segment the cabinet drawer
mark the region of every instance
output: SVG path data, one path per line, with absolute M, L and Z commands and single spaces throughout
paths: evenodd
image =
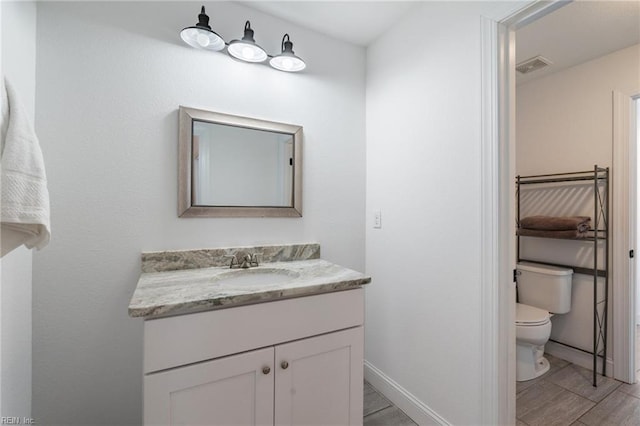
M 357 289 L 252 305 L 159 319 L 147 320 L 144 325 L 144 373 L 148 373 L 215 358 L 334 331 L 364 324 L 364 300 L 363 289 Z

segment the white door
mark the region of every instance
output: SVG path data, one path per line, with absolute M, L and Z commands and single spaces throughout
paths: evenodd
M 144 425 L 269 425 L 273 424 L 274 349 L 272 347 L 147 375 L 144 379 Z
M 276 425 L 361 425 L 363 420 L 363 327 L 354 328 L 276 346 L 275 421 Z

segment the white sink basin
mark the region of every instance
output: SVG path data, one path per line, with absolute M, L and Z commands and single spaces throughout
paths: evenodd
M 213 282 L 221 286 L 228 285 L 267 285 L 288 282 L 298 277 L 300 273 L 284 269 L 268 268 L 262 269 L 245 269 L 231 270 L 228 272 L 222 273 L 214 278 Z

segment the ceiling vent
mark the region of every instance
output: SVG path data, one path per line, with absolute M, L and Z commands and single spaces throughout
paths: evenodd
M 526 60 L 516 65 L 516 71 L 522 74 L 526 74 L 531 72 L 536 71 L 554 63 L 541 56 L 537 56 Z

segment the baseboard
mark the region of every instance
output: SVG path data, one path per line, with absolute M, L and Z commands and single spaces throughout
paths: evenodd
M 549 341 L 545 346 L 545 353 L 549 354 L 590 370 L 593 370 L 593 357 L 592 355 L 573 348 L 562 345 L 555 342 Z M 606 373 L 607 371 L 606 377 L 613 377 L 613 362 L 611 358 L 607 358 Z M 600 375 L 602 371 L 602 362 L 601 358 L 598 358 L 597 367 L 597 371 Z
M 375 388 L 419 425 L 449 425 L 451 424 L 385 374 L 366 360 L 364 362 L 364 378 Z

